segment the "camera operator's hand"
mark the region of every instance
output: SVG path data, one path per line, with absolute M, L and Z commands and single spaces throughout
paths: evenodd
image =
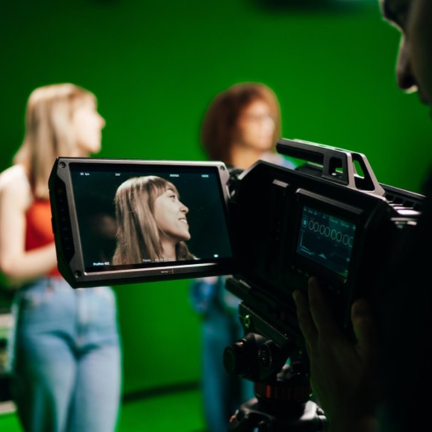
M 358 300 L 353 303 L 351 311 L 351 318 L 357 342 L 353 342 L 338 328 L 332 317 L 317 279 L 309 278 L 309 303 L 304 294 L 298 290 L 294 294 L 299 324 L 305 339 L 307 352 L 310 360 L 311 386 L 320 406 L 324 411 L 330 423 L 330 431 L 335 432 L 358 431 L 366 432 L 378 430 L 375 412 L 380 401 L 381 387 L 381 381 L 378 366 L 378 334 L 368 303 L 363 300 Z

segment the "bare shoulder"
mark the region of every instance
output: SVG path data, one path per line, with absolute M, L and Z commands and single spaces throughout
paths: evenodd
M 0 197 L 1 201 L 8 201 L 10 204 L 12 199 L 18 206 L 28 206 L 31 200 L 31 194 L 30 187 L 24 167 L 20 165 L 15 165 L 3 171 L 0 175 Z

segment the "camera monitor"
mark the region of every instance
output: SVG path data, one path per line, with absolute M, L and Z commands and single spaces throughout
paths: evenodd
M 51 173 L 49 184 L 59 270 L 72 287 L 86 287 L 108 284 L 130 283 L 136 281 L 174 279 L 233 273 L 234 263 L 229 230 L 227 208 L 228 193 L 226 185 L 229 176 L 225 164 L 210 162 L 182 162 L 73 158 L 58 158 Z

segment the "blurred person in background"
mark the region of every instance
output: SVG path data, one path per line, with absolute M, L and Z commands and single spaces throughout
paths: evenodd
M 0 270 L 15 293 L 13 309 L 15 327 L 11 347 L 12 392 L 20 421 L 25 431 L 35 432 L 68 431 L 109 432 L 115 429 L 120 399 L 121 361 L 115 296 L 110 287 L 72 289 L 61 276 L 57 268 L 56 254 L 51 224 L 51 214 L 48 189 L 48 177 L 57 156 L 87 157 L 101 149 L 101 131 L 106 123 L 97 111 L 95 95 L 82 88 L 71 84 L 57 84 L 38 88 L 30 95 L 27 106 L 25 138 L 14 159 L 14 164 L 0 175 Z
M 275 152 L 275 144 L 281 133 L 281 117 L 279 103 L 273 91 L 262 83 L 239 83 L 230 87 L 216 96 L 208 108 L 203 121 L 201 133 L 201 142 L 208 156 L 212 160 L 224 162 L 228 168 L 246 169 L 261 159 L 289 168 L 295 167 L 292 162 Z M 239 299 L 225 289 L 225 277 L 209 277 L 195 280 L 191 288 L 191 296 L 194 309 L 201 315 L 203 320 L 202 329 L 202 383 L 205 417 L 210 432 L 219 432 L 227 430 L 229 420 L 240 404 L 254 396 L 253 383 L 228 374 L 223 367 L 223 352 L 226 347 L 245 335 L 238 316 Z

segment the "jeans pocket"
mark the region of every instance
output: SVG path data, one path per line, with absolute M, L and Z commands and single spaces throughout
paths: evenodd
M 22 340 L 23 337 L 27 338 L 32 337 L 42 331 L 46 331 L 53 328 L 59 320 L 64 320 L 69 317 L 65 314 L 63 310 L 59 310 L 58 303 L 54 297 L 54 292 L 51 286 L 45 281 L 41 282 L 36 282 L 34 285 L 25 287 L 18 293 L 17 312 L 17 325 L 16 329 L 18 340 Z
M 20 294 L 20 307 L 21 311 L 28 311 L 35 310 L 39 308 L 46 302 L 47 298 L 45 294 L 44 290 L 38 289 L 28 289 L 21 293 Z
M 21 320 L 23 317 L 34 318 L 38 317 L 42 320 L 47 320 L 51 317 L 53 308 L 53 303 L 57 303 L 55 297 L 56 293 L 54 287 L 50 281 L 46 279 L 41 280 L 36 282 L 21 289 L 18 293 L 18 301 L 19 313 Z

